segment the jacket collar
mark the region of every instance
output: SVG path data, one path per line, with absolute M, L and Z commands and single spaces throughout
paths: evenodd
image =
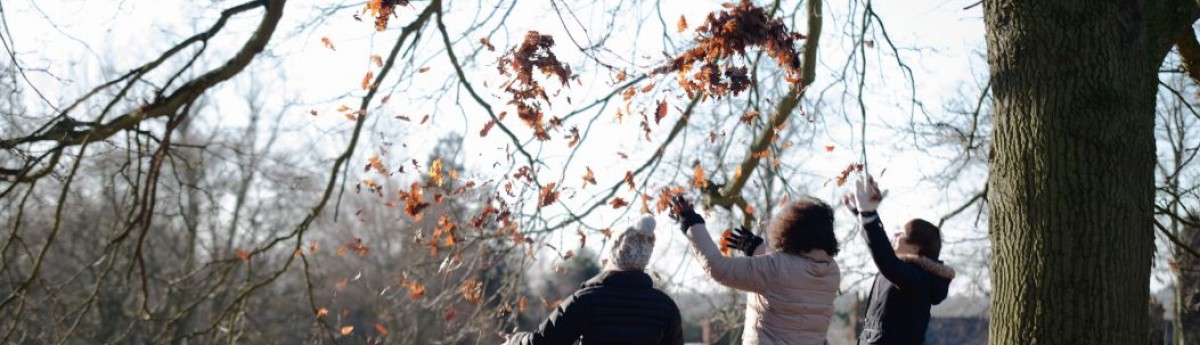
M 831 256 L 824 250 L 818 249 L 814 249 L 803 253 L 799 255 L 815 262 L 826 263 L 833 261 Z
M 653 287 L 653 279 L 643 271 L 640 270 L 632 271 L 606 270 L 582 284 L 582 288 L 593 287 L 599 287 L 638 288 L 649 288 Z
M 935 275 L 952 281 L 956 275 L 955 269 L 940 262 L 926 257 L 910 254 L 900 254 L 896 257 L 906 262 L 914 264 L 920 268 Z

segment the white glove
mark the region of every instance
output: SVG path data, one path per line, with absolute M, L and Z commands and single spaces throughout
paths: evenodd
M 876 211 L 879 205 L 886 194 L 881 192 L 873 179 L 868 175 L 860 178 L 855 181 L 853 191 L 848 192 L 844 195 L 843 200 L 844 204 L 849 208 L 851 212 L 860 215 L 864 213 L 872 213 Z

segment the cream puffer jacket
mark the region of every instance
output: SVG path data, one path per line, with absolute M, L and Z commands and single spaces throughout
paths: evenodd
M 775 345 L 779 344 L 816 345 L 824 344 L 833 311 L 833 304 L 841 278 L 839 266 L 824 250 L 813 250 L 800 255 L 765 250 L 766 244 L 760 245 L 753 257 L 726 257 L 721 254 L 704 224 L 700 223 L 692 226 L 687 233 L 693 252 L 708 275 L 722 285 L 748 292 L 743 341 L 743 345 Z

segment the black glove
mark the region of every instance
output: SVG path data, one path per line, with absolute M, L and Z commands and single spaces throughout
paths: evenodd
M 681 230 L 685 235 L 689 228 L 696 224 L 701 224 L 705 223 L 704 219 L 694 211 L 693 205 L 682 196 L 678 195 L 673 198 L 671 202 L 669 217 L 680 224 Z
M 747 256 L 752 256 L 757 248 L 759 246 L 764 242 L 763 238 L 755 235 L 743 227 L 739 227 L 730 232 L 728 236 L 722 238 L 723 244 L 727 247 L 737 249 L 741 251 Z

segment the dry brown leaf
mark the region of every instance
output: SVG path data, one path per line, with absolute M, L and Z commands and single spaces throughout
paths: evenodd
M 694 175 L 692 184 L 696 188 L 700 189 L 704 189 L 708 187 L 708 182 L 705 176 L 705 171 L 701 165 L 697 164 L 694 168 Z
M 361 88 L 365 90 L 372 88 L 372 79 L 374 76 L 372 71 L 368 71 L 364 76 L 361 82 Z
M 618 209 L 627 206 L 628 204 L 626 201 L 619 197 L 614 197 L 610 202 L 610 206 L 611 204 L 614 209 Z
M 594 185 L 598 183 L 596 182 L 593 171 L 588 167 L 584 167 L 586 168 L 586 172 L 583 178 L 584 182 L 584 186 L 585 186 L 589 183 Z

